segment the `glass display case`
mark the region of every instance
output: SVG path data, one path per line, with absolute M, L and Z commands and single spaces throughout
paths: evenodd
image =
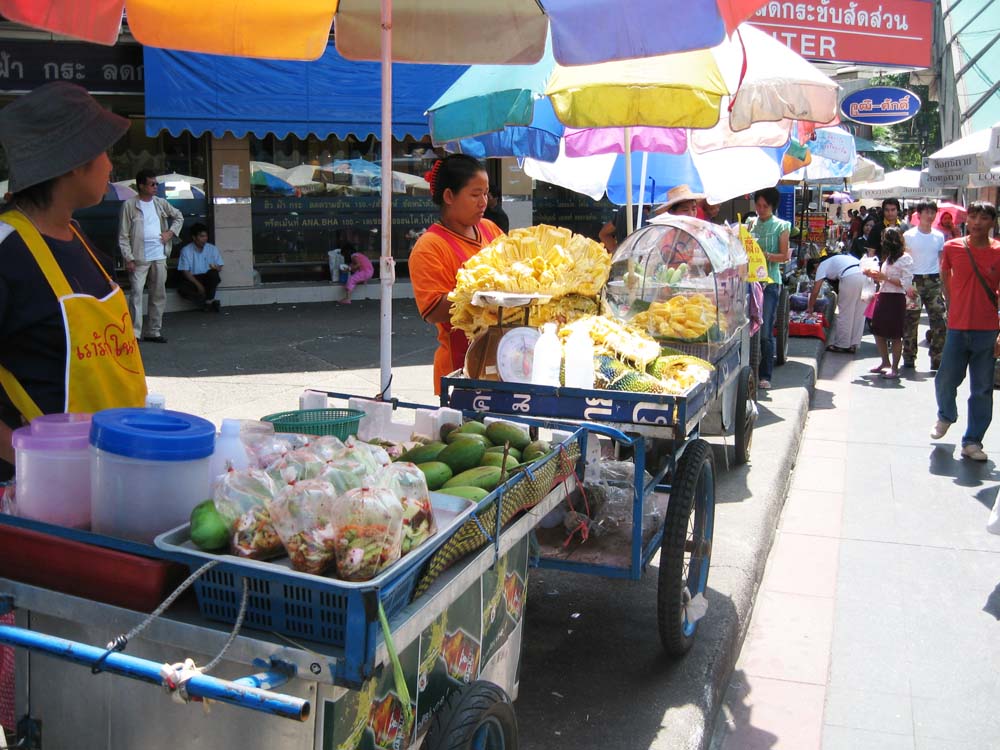
M 726 342 L 736 335 L 747 320 L 747 276 L 748 260 L 736 227 L 718 226 L 693 217 L 665 216 L 656 218 L 627 238 L 613 256 L 610 276 L 605 291 L 605 305 L 610 314 L 644 330 L 663 344 L 697 344 Z

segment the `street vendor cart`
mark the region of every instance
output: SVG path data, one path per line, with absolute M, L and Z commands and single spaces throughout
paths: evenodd
M 711 555 L 714 522 L 715 462 L 706 434 L 728 434 L 734 437 L 736 463 L 748 461 L 756 410 L 747 318 L 747 256 L 732 230 L 687 217 L 660 217 L 627 238 L 614 256 L 603 298 L 605 316 L 582 318 L 564 327 L 588 327 L 599 355 L 595 362 L 597 387 L 589 389 L 468 378 L 464 372 L 442 379 L 441 403 L 473 415 L 515 415 L 539 425 L 572 428 L 585 423 L 605 440 L 604 456 L 591 441 L 583 504 L 564 504 L 562 522 L 538 531 L 538 566 L 636 581 L 659 553 L 658 621 L 661 640 L 667 653 L 678 655 L 690 649 L 703 607 Z M 600 484 L 628 487 L 626 522 L 615 519 L 611 529 L 602 529 L 586 499 Z M 632 466 L 623 479 L 601 478 L 599 471 L 609 457 L 626 457 Z M 637 329 L 649 335 L 630 338 Z
M 356 583 L 294 571 L 284 562 L 264 562 L 198 550 L 187 524 L 160 534 L 153 545 L 1 514 L 0 535 L 7 550 L 22 562 L 0 567 L 0 613 L 15 612 L 16 626 L 0 626 L 0 643 L 17 647 L 19 737 L 23 747 L 194 748 L 335 748 L 470 747 L 497 748 L 518 747 L 512 700 L 517 692 L 529 554 L 528 535 L 543 517 L 576 490 L 577 461 L 586 447 L 586 428 L 552 441 L 553 450 L 512 474 L 480 502 L 442 493 L 430 493 L 438 532 L 370 581 Z M 187 579 L 159 606 L 155 606 L 186 575 Z M 132 678 L 162 688 L 134 687 Z M 178 597 L 190 585 L 196 595 Z M 200 701 L 205 707 L 177 705 Z

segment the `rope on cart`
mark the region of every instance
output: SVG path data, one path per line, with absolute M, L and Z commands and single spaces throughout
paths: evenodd
M 120 634 L 107 644 L 106 651 L 92 664 L 91 671 L 95 675 L 103 672 L 103 664 L 112 653 L 124 651 L 130 641 L 138 635 L 174 603 L 179 596 L 183 593 L 200 577 L 209 570 L 219 564 L 220 560 L 211 560 L 196 570 L 175 589 L 157 608 L 135 627 L 125 634 Z M 242 626 L 245 616 L 248 600 L 248 579 L 244 577 L 240 609 L 235 625 L 221 651 L 204 667 L 198 671 L 206 673 L 217 665 L 236 638 Z
M 581 535 L 581 542 L 585 542 L 589 539 L 590 531 L 590 524 L 594 522 L 583 481 L 574 465 L 573 469 L 563 480 L 563 485 L 566 490 L 566 501 L 574 520 L 578 519 L 579 523 L 571 528 L 567 528 L 568 534 L 563 544 L 564 549 L 568 547 L 577 533 Z M 578 513 L 575 508 L 568 488 L 566 483 L 571 473 L 576 479 L 576 484 L 583 500 L 585 514 Z M 560 446 L 561 450 L 566 450 Z

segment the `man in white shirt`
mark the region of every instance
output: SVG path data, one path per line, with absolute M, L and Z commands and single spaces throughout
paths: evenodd
M 854 354 L 863 337 L 865 304 L 860 301 L 865 278 L 862 272 L 859 260 L 849 253 L 833 254 L 822 261 L 816 269 L 815 281 L 807 306 L 808 312 L 812 313 L 824 281 L 838 282 L 838 311 L 831 340 L 826 350 L 837 353 Z
M 927 311 L 930 329 L 929 338 L 931 369 L 938 370 L 947 331 L 946 306 L 941 290 L 940 271 L 940 257 L 945 241 L 943 233 L 933 228 L 937 213 L 937 204 L 933 201 L 926 200 L 918 203 L 915 209 L 920 223 L 903 234 L 906 250 L 913 259 L 913 274 L 914 286 L 922 304 L 906 312 L 906 324 L 903 340 L 903 367 L 913 368 L 916 364 L 918 329 L 922 305 Z
M 220 312 L 220 302 L 215 298 L 216 290 L 220 282 L 220 272 L 224 263 L 217 247 L 208 242 L 208 227 L 200 222 L 191 226 L 192 241 L 182 249 L 177 268 L 181 275 L 178 290 L 179 295 L 202 306 L 204 312 Z
M 155 171 L 141 170 L 136 177 L 137 196 L 123 202 L 119 222 L 119 247 L 129 273 L 130 283 L 128 302 L 136 338 L 147 342 L 167 343 L 161 332 L 162 320 L 166 299 L 165 287 L 167 274 L 166 260 L 169 255 L 173 239 L 178 235 L 183 225 L 183 214 L 164 199 L 157 197 L 157 183 Z M 144 326 L 143 309 L 143 292 L 148 279 L 149 285 L 148 315 Z

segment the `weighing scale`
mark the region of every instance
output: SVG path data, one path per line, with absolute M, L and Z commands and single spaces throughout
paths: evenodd
M 496 307 L 498 323 L 490 327 L 472 341 L 466 354 L 464 370 L 465 376 L 472 379 L 512 382 L 530 382 L 534 345 L 540 335 L 538 330 L 528 325 L 531 305 L 548 303 L 552 295 L 530 293 L 480 292 L 473 294 L 472 304 L 479 307 Z M 501 310 L 524 308 L 523 320 L 520 325 L 504 325 Z

